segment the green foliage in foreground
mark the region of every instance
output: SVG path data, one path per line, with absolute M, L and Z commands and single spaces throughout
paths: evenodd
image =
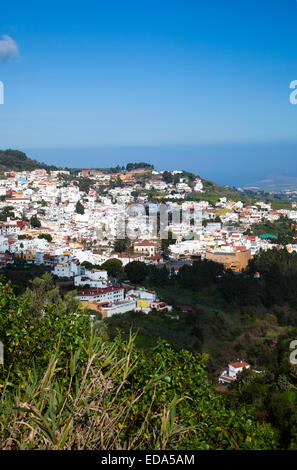
M 136 350 L 134 336 L 125 342 L 119 335 L 112 340 L 107 339 L 100 322 L 91 326 L 87 316 L 71 313 L 79 310 L 72 295 L 62 299 L 51 285 L 49 277 L 45 276 L 35 281 L 22 297 L 15 297 L 9 285 L 0 285 L 0 335 L 5 347 L 5 367 L 1 370 L 0 383 L 0 448 L 5 449 L 270 449 L 275 447 L 273 432 L 269 425 L 256 423 L 251 414 L 241 407 L 235 412 L 226 405 L 225 397 L 217 393 L 207 379 L 205 368 L 207 359 L 206 355 L 195 355 L 185 350 L 176 352 L 165 341 L 160 341 L 156 347 L 148 352 Z

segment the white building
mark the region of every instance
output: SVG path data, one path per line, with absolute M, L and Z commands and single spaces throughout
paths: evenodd
M 203 192 L 203 184 L 201 180 L 202 179 L 196 178 L 198 179 L 195 179 L 194 191 L 197 192 L 201 192 L 199 193 Z
M 71 259 L 73 260 L 60 262 L 56 264 L 52 272 L 52 274 L 60 278 L 71 278 L 71 277 L 80 275 L 81 271 L 81 267 L 79 261 L 74 259 Z
M 136 308 L 136 301 L 132 300 L 122 300 L 124 301 L 119 301 L 113 304 L 109 304 L 105 306 L 104 306 L 100 309 L 102 313 L 105 313 L 108 318 L 116 314 L 122 314 L 129 311 L 134 311 Z
M 228 370 L 223 371 L 221 375 L 219 377 L 219 383 L 230 383 L 234 382 L 237 378 L 237 374 L 245 369 L 249 369 L 251 367 L 250 366 L 247 362 L 243 361 L 239 361 L 241 362 L 230 363 L 228 366 Z
M 84 271 L 82 267 L 82 273 L 74 278 L 74 284 L 76 287 L 79 286 L 84 286 L 88 285 L 91 288 L 102 288 L 107 287 L 111 285 L 111 283 L 108 278 L 108 274 L 106 270 L 101 270 L 95 269 L 89 270 L 85 269 Z
M 116 287 L 110 286 L 111 287 L 99 288 L 92 288 L 78 291 L 77 296 L 80 300 L 85 301 L 103 303 L 103 302 L 112 303 L 118 302 L 124 300 L 124 289 L 120 287 Z
M 157 253 L 158 248 L 157 247 L 157 243 L 152 241 L 146 240 L 142 241 L 136 241 L 134 244 L 134 252 L 136 253 L 140 253 L 144 254 L 148 256 L 155 256 Z

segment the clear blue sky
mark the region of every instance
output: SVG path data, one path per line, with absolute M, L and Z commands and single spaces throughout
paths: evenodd
M 109 147 L 138 146 L 140 156 L 135 160 L 142 160 L 141 147 L 150 149 L 154 160 L 154 146 L 158 147 L 157 158 L 162 167 L 162 145 L 167 147 L 163 162 L 170 161 L 168 145 L 180 149 L 171 161 L 174 167 L 182 167 L 183 147 L 186 155 L 190 147 L 208 144 L 221 146 L 216 159 L 227 159 L 228 166 L 233 164 L 242 172 L 247 160 L 239 153 L 231 157 L 228 149 L 233 142 L 239 149 L 246 144 L 281 144 L 297 141 L 297 107 L 289 103 L 289 83 L 297 77 L 297 0 L 249 0 L 174 0 L 36 1 L 2 2 L 0 14 L 0 35 L 6 35 L 16 42 L 20 57 L 0 61 L 0 80 L 5 84 L 5 104 L 0 106 L 0 148 L 42 149 L 53 148 L 45 159 L 73 166 L 109 166 L 101 150 L 96 159 L 95 147 Z M 292 153 L 289 160 L 285 144 L 280 152 L 285 171 L 290 170 L 285 165 L 293 162 Z M 255 162 L 269 173 L 267 155 L 261 164 L 259 145 Z M 192 160 L 195 170 L 199 170 L 199 150 L 187 162 L 188 170 Z M 78 149 L 73 153 L 57 153 L 54 148 L 68 148 Z M 37 159 L 42 150 L 30 150 Z M 278 154 L 269 163 L 273 166 L 278 158 Z M 112 155 L 115 159 L 121 156 L 119 152 Z M 292 168 L 297 175 L 297 162 Z M 92 147 L 90 152 L 81 148 Z

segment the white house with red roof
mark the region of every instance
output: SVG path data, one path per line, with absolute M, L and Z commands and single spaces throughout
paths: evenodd
M 219 377 L 218 381 L 221 383 L 230 383 L 234 382 L 237 378 L 237 374 L 245 369 L 249 369 L 251 367 L 250 366 L 247 362 L 243 361 L 237 361 L 239 362 L 230 363 L 228 366 L 228 370 L 223 371 Z
M 134 244 L 134 251 L 137 253 L 141 253 L 150 256 L 155 256 L 157 253 L 158 249 L 157 242 L 149 240 L 144 240 L 140 241 L 135 241 Z
M 124 289 L 120 287 L 109 286 L 111 287 L 100 288 L 96 288 L 84 289 L 78 291 L 77 296 L 80 300 L 84 301 L 95 302 L 104 302 L 113 303 L 118 302 L 124 300 Z

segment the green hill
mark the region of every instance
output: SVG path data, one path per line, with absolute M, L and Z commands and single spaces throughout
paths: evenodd
M 0 170 L 5 171 L 32 171 L 38 169 L 53 170 L 58 169 L 52 165 L 48 165 L 29 158 L 26 154 L 20 151 L 11 149 L 6 150 L 0 150 Z
M 0 284 L 0 336 L 5 352 L 5 363 L 0 368 L 0 449 L 5 450 L 150 450 L 254 449 L 275 449 L 274 432 L 269 424 L 256 422 L 251 411 L 243 405 L 234 412 L 226 402 L 226 396 L 217 392 L 207 378 L 205 369 L 207 356 L 202 354 L 194 354 L 184 349 L 177 352 L 164 341 L 159 341 L 156 346 L 148 351 L 136 348 L 134 334 L 126 340 L 119 334 L 113 339 L 108 338 L 104 324 L 100 319 L 92 323 L 71 292 L 61 297 L 49 274 L 45 274 L 42 278 L 35 279 L 23 295 L 15 296 L 10 284 Z

